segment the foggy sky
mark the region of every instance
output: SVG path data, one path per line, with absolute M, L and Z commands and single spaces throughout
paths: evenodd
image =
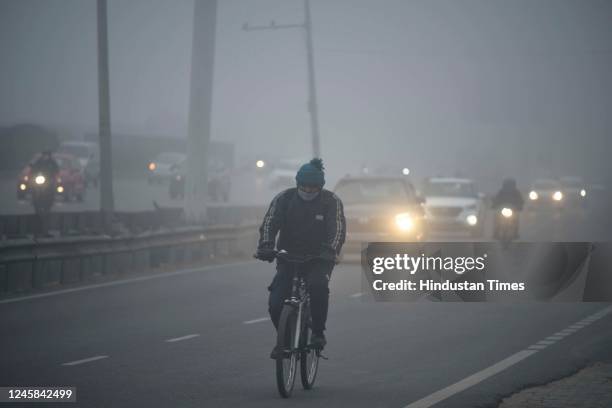
M 493 165 L 496 176 L 513 172 L 527 176 L 553 171 L 590 175 L 609 169 L 605 154 L 610 147 L 612 121 L 612 2 L 604 0 L 476 1 L 472 0 L 416 1 L 392 0 L 312 0 L 315 56 L 323 154 L 330 168 L 340 171 L 362 162 L 393 161 L 427 172 L 447 173 L 456 171 L 485 173 Z M 240 153 L 256 153 L 268 147 L 289 156 L 309 156 L 311 143 L 306 103 L 307 97 L 304 40 L 300 29 L 245 33 L 240 28 L 245 21 L 255 24 L 302 22 L 302 0 L 219 0 L 212 138 L 237 142 Z M 96 22 L 94 0 L 0 0 L 0 125 L 27 121 L 58 126 L 80 133 L 97 129 Z M 114 132 L 186 136 L 193 0 L 109 0 L 109 34 L 112 125 Z

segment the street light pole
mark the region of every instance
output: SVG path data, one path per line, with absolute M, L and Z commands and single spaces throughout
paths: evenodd
M 320 157 L 321 153 L 318 114 L 318 109 L 316 89 L 316 79 L 314 61 L 314 56 L 312 34 L 312 23 L 310 7 L 310 0 L 304 0 L 304 12 L 305 18 L 303 24 L 276 24 L 273 20 L 268 26 L 251 26 L 246 22 L 243 26 L 243 30 L 248 31 L 271 30 L 297 28 L 301 28 L 305 30 L 305 41 L 307 61 L 308 79 L 308 91 L 309 95 L 308 104 L 308 110 L 310 118 L 311 135 L 313 156 Z
M 110 216 L 114 210 L 111 149 L 111 129 L 109 75 L 108 50 L 107 7 L 107 0 L 97 0 L 97 27 L 98 81 L 99 103 L 99 136 L 100 158 L 100 210 L 105 214 L 105 218 Z

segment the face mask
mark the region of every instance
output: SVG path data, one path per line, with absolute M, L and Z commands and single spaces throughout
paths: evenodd
M 319 193 L 319 191 L 311 192 L 309 193 L 298 189 L 298 194 L 300 197 L 301 198 L 306 201 L 311 201 L 317 197 Z

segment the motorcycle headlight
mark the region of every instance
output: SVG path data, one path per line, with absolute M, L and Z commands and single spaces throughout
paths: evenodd
M 398 229 L 402 231 L 408 231 L 412 229 L 414 225 L 414 223 L 409 213 L 400 213 L 395 216 L 395 223 Z
M 535 191 L 531 191 L 529 194 L 529 199 L 534 201 L 537 200 L 538 200 L 539 196 L 537 192 Z
M 150 164 L 149 162 L 148 168 L 150 171 L 154 171 L 155 170 L 157 166 L 156 167 L 156 163 L 152 162 Z
M 476 215 L 475 214 L 471 214 L 466 217 L 466 221 L 470 226 L 474 226 L 478 223 L 478 219 Z
M 580 192 L 580 196 L 582 197 L 586 197 L 586 191 L 585 189 L 581 189 Z
M 57 187 L 57 192 L 61 194 L 62 193 L 64 192 L 64 187 L 60 185 L 60 186 Z
M 261 168 L 265 167 L 265 162 L 262 160 L 257 160 L 256 162 L 256 166 L 257 168 Z
M 554 201 L 561 201 L 563 197 L 563 195 L 561 191 L 555 191 L 552 197 Z
M 35 183 L 38 185 L 41 185 L 45 183 L 46 182 L 46 178 L 42 175 L 37 175 L 35 179 Z
M 509 208 L 503 208 L 501 211 L 502 216 L 506 218 L 509 218 L 513 216 L 513 210 Z
M 21 183 L 19 187 L 21 191 L 25 191 L 27 187 L 26 184 Z

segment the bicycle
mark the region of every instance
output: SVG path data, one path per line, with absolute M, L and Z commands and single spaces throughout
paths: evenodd
M 281 358 L 276 359 L 276 379 L 278 391 L 283 398 L 290 398 L 294 386 L 298 361 L 300 362 L 300 375 L 303 388 L 308 391 L 313 388 L 318 370 L 319 358 L 327 359 L 321 353 L 321 348 L 312 347 L 310 343 L 312 332 L 312 321 L 310 311 L 310 300 L 307 290 L 307 286 L 302 273 L 299 270 L 299 265 L 320 258 L 319 256 L 305 256 L 301 257 L 291 256 L 288 252 L 281 250 L 276 253 L 276 257 L 294 265 L 291 294 L 284 302 L 279 321 L 277 335 L 277 347 L 283 350 Z

